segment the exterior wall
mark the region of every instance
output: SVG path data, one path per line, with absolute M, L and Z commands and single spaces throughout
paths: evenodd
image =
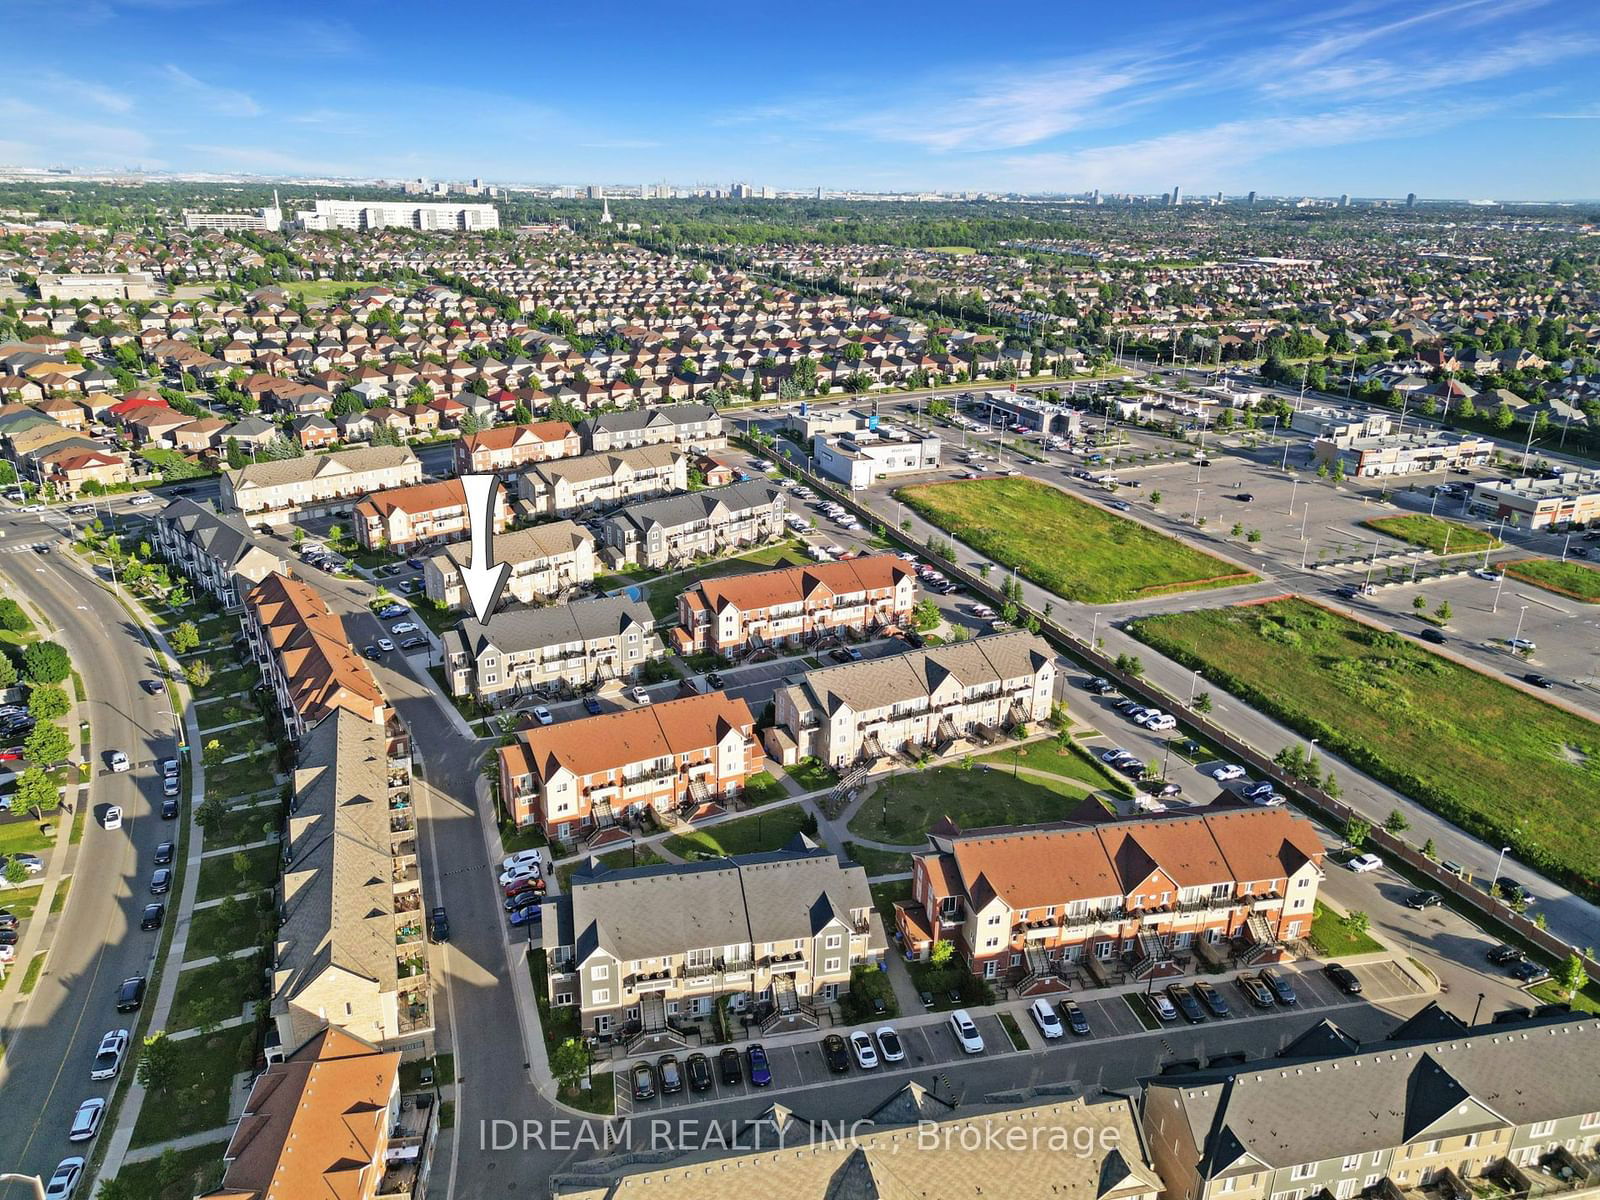
M 654 428 L 623 431 L 586 431 L 589 451 L 618 450 L 671 443 L 708 449 L 719 448 L 726 444 L 722 418 L 717 416 L 707 420 L 661 425 Z
M 474 694 L 482 703 L 497 706 L 511 700 L 534 686 L 557 684 L 577 687 L 597 680 L 634 679 L 645 662 L 663 656 L 664 648 L 649 630 L 636 629 L 598 639 L 559 643 L 507 654 L 487 653 L 474 663 L 455 661 L 455 655 L 445 664 L 453 695 Z
M 668 467 L 651 470 L 633 470 L 624 465 L 616 473 L 575 480 L 563 477 L 560 471 L 544 472 L 537 467 L 519 476 L 518 494 L 537 514 L 566 516 L 583 509 L 688 490 L 687 459 L 680 455 Z
M 548 597 L 559 595 L 573 587 L 592 582 L 596 571 L 592 543 L 585 543 L 583 548 L 571 554 L 513 562 L 505 583 L 504 596 L 522 603 L 535 603 Z M 461 607 L 466 599 L 459 570 L 444 555 L 435 555 L 424 562 L 424 595 L 453 607 Z
M 369 510 L 365 504 L 357 507 L 354 528 L 359 543 L 367 549 L 385 548 L 405 551 L 424 543 L 459 540 L 470 535 L 470 519 L 464 502 L 413 512 L 397 508 L 384 514 Z M 503 490 L 496 490 L 495 532 L 503 532 L 510 525 L 510 512 Z
M 940 463 L 940 441 L 936 436 L 907 441 L 862 441 L 853 448 L 844 444 L 844 439 L 830 439 L 819 436 L 813 439 L 812 450 L 819 474 L 857 489 L 869 487 L 876 479 L 937 469 Z
M 638 530 L 620 514 L 607 520 L 604 527 L 607 546 L 619 552 L 624 560 L 655 568 L 664 567 L 675 561 L 685 562 L 729 548 L 756 544 L 782 532 L 784 508 L 780 498 L 776 505 L 733 515 L 728 520 L 666 529 L 656 525 L 641 537 Z
M 847 594 L 845 599 L 832 592 L 795 604 L 740 610 L 729 605 L 718 613 L 688 602 L 695 593 L 693 586 L 680 595 L 678 602 L 678 626 L 683 644 L 692 651 L 733 652 L 749 648 L 757 637 L 763 644 L 808 639 L 819 634 L 850 632 L 862 635 L 874 627 L 901 624 L 909 620 L 915 597 L 915 583 L 909 575 L 894 588 Z
M 221 476 L 219 500 L 222 510 L 244 513 L 256 523 L 283 524 L 300 515 L 324 515 L 345 508 L 365 494 L 422 482 L 422 469 L 419 461 L 413 459 L 391 468 L 373 471 L 354 472 L 264 488 L 252 488 L 236 495 L 231 476 L 226 472 Z

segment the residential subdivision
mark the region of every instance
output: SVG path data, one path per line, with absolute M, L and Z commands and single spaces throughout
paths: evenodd
M 213 597 L 228 612 L 236 611 L 242 606 L 244 593 L 273 573 L 288 574 L 288 562 L 280 555 L 260 544 L 243 520 L 235 514 L 218 513 L 183 496 L 168 503 L 150 524 L 152 543 L 156 552 L 186 575 L 199 590 Z
M 767 748 L 776 760 L 787 765 L 809 755 L 835 767 L 845 767 L 911 748 L 925 748 L 944 754 L 961 741 L 988 742 L 1006 730 L 1047 720 L 1052 709 L 1056 672 L 1054 653 L 1040 637 L 1018 630 L 891 656 L 807 671 L 798 682 L 780 688 L 774 695 L 775 723 L 765 734 Z
M 604 518 L 601 528 L 606 558 L 616 564 L 636 564 L 657 569 L 687 565 L 697 558 L 763 542 L 782 533 L 787 506 L 784 491 L 763 480 L 753 480 L 718 488 L 633 503 Z
M 715 692 L 519 731 L 514 743 L 498 750 L 500 803 L 506 818 L 520 827 L 535 825 L 550 839 L 566 844 L 603 839 L 617 822 L 655 821 L 670 811 L 692 811 L 740 796 L 748 776 L 756 770 L 761 754 L 754 732 L 754 718 L 744 701 Z
M 354 532 L 359 543 L 367 549 L 388 549 L 400 552 L 410 552 L 424 545 L 465 539 L 471 530 L 464 484 L 458 478 L 430 483 L 419 483 L 369 494 L 355 506 L 352 516 Z M 503 487 L 494 490 L 492 529 L 497 533 L 507 528 L 511 521 L 510 507 Z
M 553 603 L 593 581 L 595 574 L 595 538 L 589 531 L 569 520 L 561 520 L 501 534 L 494 539 L 495 561 L 509 565 L 500 602 Z M 466 599 L 460 568 L 470 563 L 470 545 L 456 542 L 424 560 L 423 585 L 427 599 L 452 608 L 461 607 Z
M 361 496 L 422 482 L 422 466 L 409 447 L 376 446 L 312 456 L 256 462 L 222 474 L 219 498 L 219 510 L 240 513 L 255 524 L 282 525 L 296 518 L 332 515 L 349 510 Z
M 558 920 L 546 924 L 551 1004 L 576 1006 L 584 1030 L 627 1038 L 665 1034 L 689 1021 L 708 1019 L 721 1000 L 736 1012 L 752 1011 L 772 1026 L 815 1015 L 815 1006 L 829 1004 L 845 989 L 855 968 L 879 969 L 888 943 L 870 894 L 865 871 L 801 836 L 784 849 L 695 863 L 612 870 L 595 863 L 576 872 L 559 904 Z
M 650 445 L 625 450 L 600 452 L 534 464 L 517 475 L 516 486 L 519 506 L 533 516 L 570 515 L 582 510 L 605 507 L 653 496 L 684 491 L 688 488 L 688 458 L 674 445 Z
M 645 663 L 661 658 L 666 650 L 654 630 L 655 620 L 646 603 L 623 595 L 573 601 L 559 606 L 499 611 L 483 623 L 469 617 L 443 636 L 445 670 L 452 695 L 471 696 L 487 706 L 500 707 L 534 695 L 543 697 L 598 685 L 613 680 L 632 681 Z
M 583 451 L 583 437 L 573 425 L 561 421 L 546 421 L 525 424 L 505 425 L 465 435 L 454 446 L 454 461 L 457 474 L 482 473 L 510 474 L 534 463 L 577 456 Z
M 864 636 L 908 623 L 916 597 L 916 576 L 912 568 L 896 555 L 881 554 L 703 580 L 690 586 L 678 597 L 677 624 L 672 631 L 674 646 L 680 653 L 708 652 L 731 656 L 771 647 L 807 645 L 823 638 L 845 635 Z
M 912 857 L 912 899 L 896 903 L 896 922 L 907 955 L 924 959 L 937 940 L 953 942 L 976 975 L 1002 980 L 1025 996 L 1066 989 L 1074 978 L 1098 986 L 1123 976 L 1140 981 L 1178 972 L 1190 960 L 1229 962 L 1236 956 L 1253 965 L 1278 961 L 1310 931 L 1325 853 L 1313 824 L 1280 808 L 1239 808 L 1121 819 L 1086 809 L 1077 819 L 1063 824 L 962 831 L 947 820 L 931 832 L 929 850 Z

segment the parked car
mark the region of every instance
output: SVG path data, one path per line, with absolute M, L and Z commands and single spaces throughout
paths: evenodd
M 68 1136 L 69 1141 L 78 1142 L 91 1140 L 98 1134 L 103 1117 L 106 1101 L 100 1097 L 91 1097 L 80 1104 L 73 1117 Z
M 145 931 L 158 930 L 163 923 L 165 910 L 164 903 L 151 903 L 144 906 L 141 919 L 140 930 Z
M 62 1159 L 47 1182 L 44 1191 L 45 1200 L 72 1200 L 83 1175 L 85 1167 L 85 1158 L 74 1156 Z
M 897 1063 L 903 1061 L 905 1057 L 904 1047 L 897 1032 L 892 1026 L 885 1025 L 879 1027 L 875 1032 L 881 1060 L 886 1063 Z
M 1218 1018 L 1225 1018 L 1231 1015 L 1231 1009 L 1222 995 L 1208 981 L 1200 980 L 1193 985 L 1193 990 L 1210 1014 Z
M 108 830 L 116 830 L 122 828 L 123 816 L 123 811 L 120 806 L 112 805 L 107 808 L 104 816 L 103 827 Z
M 757 1087 L 764 1087 L 770 1085 L 772 1081 L 770 1066 L 763 1046 L 757 1042 L 746 1049 L 746 1058 L 750 1085 Z
M 540 705 L 532 707 L 531 714 L 539 726 L 548 726 L 554 723 L 553 715 L 547 707 Z
M 1363 989 L 1361 982 L 1352 971 L 1338 963 L 1329 963 L 1324 968 L 1324 974 L 1344 993 L 1350 995 L 1357 995 L 1362 993 Z
M 1274 968 L 1263 968 L 1259 973 L 1259 978 L 1271 992 L 1276 1002 L 1280 1005 L 1287 1007 L 1297 1005 L 1297 996 L 1292 983 L 1289 979 Z
M 400 649 L 405 650 L 411 650 L 423 648 L 429 644 L 426 638 L 418 636 L 406 638 L 399 643 Z
M 398 623 L 390 627 L 390 632 L 397 635 L 413 634 L 418 632 L 418 626 L 413 622 L 408 621 Z
M 693 1092 L 704 1092 L 711 1088 L 713 1081 L 710 1060 L 706 1054 L 697 1052 L 688 1056 L 685 1062 L 685 1072 L 689 1088 Z
M 824 1060 L 830 1072 L 836 1074 L 848 1073 L 849 1067 L 849 1049 L 843 1037 L 837 1034 L 829 1034 L 822 1040 L 821 1047 Z
M 1510 974 L 1524 985 L 1542 981 L 1550 977 L 1550 971 L 1542 965 L 1532 960 L 1525 958 L 1510 966 Z
M 1243 767 L 1231 764 L 1221 764 L 1210 769 L 1210 773 L 1213 779 L 1219 782 L 1226 782 L 1243 778 L 1246 773 Z
M 19 852 L 8 856 L 0 855 L 0 872 L 14 863 L 21 867 L 27 874 L 32 875 L 42 873 L 44 866 L 43 860 L 37 855 L 29 852 Z
M 1029 1013 L 1045 1039 L 1052 1040 L 1062 1038 L 1065 1032 L 1061 1021 L 1048 1001 L 1041 998 L 1033 1001 L 1029 1006 Z
M 598 699 L 592 696 L 585 696 L 582 703 L 586 713 L 590 715 L 599 715 L 602 711 L 602 706 Z
M 1274 1007 L 1274 999 L 1270 990 L 1257 975 L 1243 974 L 1237 978 L 1237 984 L 1249 1003 L 1254 1007 L 1261 1009 L 1270 1009 Z
M 1445 644 L 1448 640 L 1445 634 L 1436 629 L 1430 628 L 1425 628 L 1416 634 L 1420 639 L 1431 643 L 1440 645 Z
M 718 1070 L 721 1083 L 725 1086 L 732 1086 L 740 1084 L 743 1079 L 743 1073 L 739 1053 L 734 1047 L 726 1047 L 718 1053 Z
M 435 906 L 429 912 L 429 926 L 431 939 L 437 943 L 445 943 L 449 941 L 450 929 L 447 912 L 444 906 Z
M 155 870 L 152 874 L 149 886 L 150 893 L 154 895 L 166 894 L 170 890 L 172 875 L 171 868 L 162 867 Z
M 1506 644 L 1513 652 L 1520 652 L 1531 653 L 1537 649 L 1536 643 L 1529 639 L 1518 637 L 1508 638 Z
M 1378 855 L 1369 852 L 1357 855 L 1349 860 L 1348 867 L 1353 873 L 1368 873 L 1376 871 L 1383 867 L 1383 860 Z
M 1177 1009 L 1166 995 L 1159 993 L 1149 993 L 1146 998 L 1160 1021 L 1167 1022 L 1175 1021 L 1178 1016 Z
M 865 1070 L 875 1069 L 879 1064 L 878 1053 L 871 1036 L 866 1031 L 858 1030 L 851 1033 L 849 1040 L 849 1046 L 858 1068 Z
M 646 1101 L 654 1099 L 656 1095 L 656 1079 L 654 1070 L 648 1062 L 639 1062 L 634 1064 L 630 1072 L 634 1101 Z
M 528 925 L 542 922 L 542 905 L 536 904 L 531 904 L 512 909 L 508 916 L 509 924 L 515 928 L 524 927 Z
M 662 1095 L 673 1094 L 683 1091 L 684 1079 L 679 1060 L 675 1055 L 669 1054 L 660 1057 L 655 1065 Z
M 161 818 L 169 820 L 178 817 L 179 807 L 178 799 L 169 797 L 163 800 L 161 806 Z
M 1507 965 L 1521 960 L 1524 956 L 1522 951 L 1510 946 L 1500 945 L 1489 950 L 1486 956 L 1489 962 L 1498 965 Z
M 1194 1024 L 1202 1023 L 1205 1019 L 1205 1014 L 1191 989 L 1183 984 L 1173 983 L 1166 988 L 1167 995 L 1187 1022 Z
M 1060 1003 L 1061 1014 L 1068 1029 L 1076 1036 L 1087 1036 L 1092 1032 L 1086 1015 L 1082 1009 L 1075 1001 L 1065 1000 Z
M 125 1029 L 111 1030 L 102 1036 L 91 1066 L 90 1077 L 92 1081 L 104 1081 L 115 1077 L 119 1072 L 125 1060 L 129 1039 L 129 1031 Z
M 1419 911 L 1440 905 L 1443 901 L 1438 894 L 1427 890 L 1418 890 L 1410 893 L 1406 896 L 1404 902 L 1406 906 Z
M 377 645 L 380 652 L 385 653 L 391 652 L 395 650 L 395 643 L 388 638 L 379 637 Z
M 1535 687 L 1548 690 L 1555 687 L 1556 681 L 1544 675 L 1535 673 L 1527 673 L 1522 676 L 1524 682 Z
M 110 753 L 109 764 L 111 771 L 120 773 L 128 771 L 131 766 L 130 760 L 125 752 L 121 750 L 115 750 Z
M 177 758 L 171 758 L 163 761 L 161 765 L 162 775 L 164 779 L 178 779 L 180 772 L 180 766 Z
M 646 705 L 652 703 L 652 698 L 644 686 L 636 686 L 630 690 L 629 695 L 637 704 Z
M 980 1032 L 966 1010 L 957 1010 L 950 1015 L 949 1022 L 958 1044 L 965 1054 L 980 1054 L 984 1052 L 984 1043 Z
M 180 790 L 179 780 L 174 777 L 169 777 L 162 780 L 162 791 L 164 796 L 171 797 L 179 796 Z

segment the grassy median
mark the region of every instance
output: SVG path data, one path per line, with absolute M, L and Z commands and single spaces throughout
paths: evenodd
M 1406 638 L 1356 622 L 1298 598 L 1268 603 L 1163 615 L 1134 621 L 1129 631 L 1176 661 L 1202 670 L 1209 679 L 1491 844 L 1511 845 L 1518 857 L 1592 898 L 1600 894 L 1600 842 L 1591 835 L 1592 799 L 1600 790 L 1600 726 L 1485 674 L 1428 651 Z
M 1515 578 L 1568 598 L 1591 604 L 1600 603 L 1600 571 L 1581 562 L 1546 559 L 1529 559 L 1504 564 L 1505 572 Z
M 1059 489 L 1028 478 L 1012 477 L 920 485 L 899 489 L 896 495 L 923 517 L 968 545 L 1066 600 L 1087 603 L 1114 603 L 1180 591 L 1235 586 L 1258 581 L 1257 576 L 1156 530 L 1070 496 Z
M 1366 527 L 1404 542 L 1424 548 L 1434 554 L 1474 552 L 1501 546 L 1499 540 L 1482 530 L 1463 523 L 1427 515 L 1402 515 L 1369 519 L 1363 522 Z

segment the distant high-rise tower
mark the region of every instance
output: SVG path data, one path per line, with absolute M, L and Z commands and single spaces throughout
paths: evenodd
M 1346 193 L 1340 195 L 1339 202 L 1339 207 L 1343 208 L 1349 206 L 1350 199 L 1349 195 Z
M 1098 206 L 1102 203 L 1100 189 L 1097 188 L 1092 191 L 1091 203 Z
M 589 185 L 587 189 L 587 195 L 589 199 L 604 198 L 604 190 L 602 186 L 596 185 Z
M 1181 202 L 1181 190 L 1180 186 L 1175 185 L 1172 190 L 1170 197 L 1170 204 L 1177 207 Z
M 1223 192 L 1219 190 L 1216 194 L 1215 199 L 1215 203 L 1220 204 L 1223 202 Z
M 1248 192 L 1247 199 L 1247 204 L 1252 206 L 1255 205 L 1257 197 L 1257 193 L 1254 189 Z
M 1415 192 L 1407 194 L 1405 205 L 1408 208 L 1415 208 L 1417 198 Z
M 823 189 L 820 185 L 816 189 L 816 199 L 820 201 L 823 199 Z

